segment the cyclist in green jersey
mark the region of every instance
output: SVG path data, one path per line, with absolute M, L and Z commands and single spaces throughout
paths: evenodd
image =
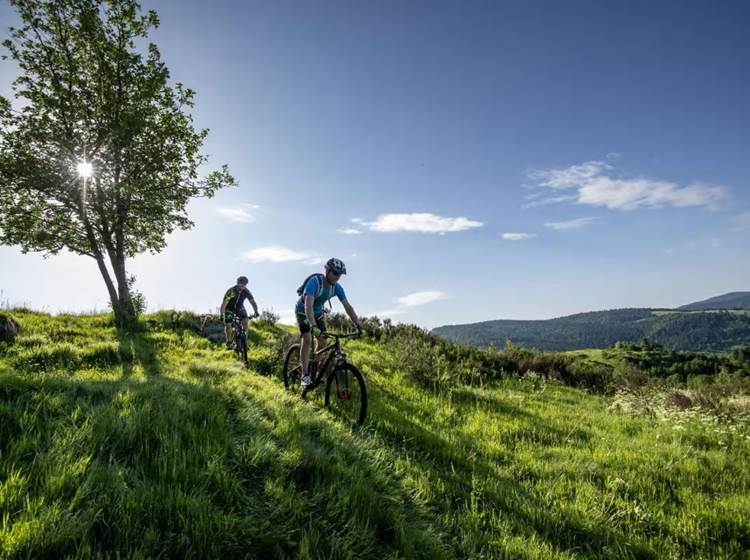
M 254 318 L 259 316 L 257 305 L 252 294 L 247 287 L 248 283 L 248 278 L 244 276 L 240 276 L 237 280 L 236 285 L 228 289 L 225 294 L 221 306 L 221 315 L 225 324 L 225 335 L 227 348 L 232 350 L 232 331 L 231 322 L 234 315 L 241 317 L 243 329 L 247 332 L 248 324 L 248 315 L 243 302 L 248 299 L 254 310 Z

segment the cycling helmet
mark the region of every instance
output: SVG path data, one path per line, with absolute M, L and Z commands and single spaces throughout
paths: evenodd
M 327 269 L 330 269 L 342 275 L 346 275 L 346 267 L 344 263 L 340 259 L 332 258 L 327 261 L 326 266 Z
M 237 278 L 237 283 L 247 285 L 249 281 L 248 282 L 248 278 L 244 276 L 241 276 Z

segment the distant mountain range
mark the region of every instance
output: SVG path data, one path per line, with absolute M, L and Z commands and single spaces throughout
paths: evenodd
M 707 299 L 702 301 L 696 302 L 679 307 L 678 310 L 685 311 L 722 310 L 750 310 L 750 292 L 732 292 Z
M 483 346 L 495 345 L 502 348 L 508 340 L 515 344 L 545 350 L 572 350 L 588 348 L 607 348 L 619 341 L 635 342 L 644 339 L 678 350 L 723 351 L 737 345 L 750 345 L 750 292 L 733 292 L 673 309 L 633 308 L 582 313 L 548 320 L 496 320 L 469 324 L 444 326 L 433 329 L 433 333 L 454 341 Z

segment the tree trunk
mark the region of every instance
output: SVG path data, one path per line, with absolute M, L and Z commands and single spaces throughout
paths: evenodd
M 130 297 L 129 289 L 126 282 L 122 284 L 116 275 L 117 287 L 114 283 L 105 263 L 103 255 L 99 255 L 96 259 L 98 267 L 107 288 L 116 323 L 119 328 L 129 328 L 134 324 L 135 320 Z
M 128 328 L 133 326 L 136 321 L 135 309 L 133 307 L 132 300 L 128 283 L 124 256 L 119 256 L 113 260 L 114 273 L 117 283 L 117 305 L 119 312 L 115 310 L 115 315 L 116 321 L 119 327 Z

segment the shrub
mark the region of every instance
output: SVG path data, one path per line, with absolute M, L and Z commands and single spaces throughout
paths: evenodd
M 678 409 L 683 410 L 687 409 L 693 406 L 693 402 L 686 394 L 682 392 L 677 390 L 673 390 L 668 393 L 665 399 L 665 406 Z
M 257 322 L 260 326 L 272 326 L 279 322 L 280 318 L 280 315 L 276 313 L 271 309 L 265 309 L 261 311 L 261 312 Z

